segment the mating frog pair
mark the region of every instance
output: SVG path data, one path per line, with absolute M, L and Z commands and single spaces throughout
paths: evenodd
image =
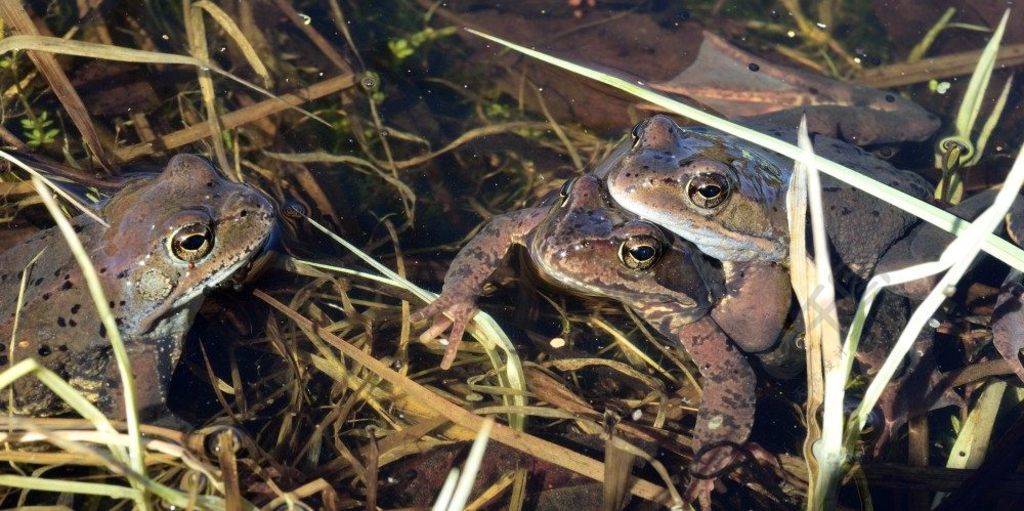
M 662 228 L 613 207 L 597 177 L 586 175 L 566 183 L 556 202 L 497 216 L 460 251 L 445 278 L 444 292 L 438 299 L 414 315 L 413 320 L 433 318 L 434 324 L 421 337 L 432 338 L 451 328 L 443 366 L 450 366 L 465 326 L 476 311 L 476 301 L 480 289 L 515 244 L 525 246 L 542 279 L 576 293 L 615 299 L 626 305 L 667 338 L 680 342 L 699 369 L 706 382 L 694 433 L 694 461 L 690 468 L 696 479 L 689 492 L 690 496 L 709 495 L 714 479 L 740 458 L 753 421 L 756 377 L 743 352 L 735 346 L 719 326 L 727 314 L 739 312 L 722 303 L 718 308 L 722 311 L 714 320 L 708 312 L 724 291 L 721 274 L 693 245 L 668 235 Z
M 433 318 L 433 324 L 421 337 L 433 338 L 450 328 L 449 344 L 442 366 L 450 365 L 481 288 L 512 245 L 523 245 L 542 277 L 573 292 L 619 300 L 667 337 L 679 341 L 700 369 L 705 385 L 694 434 L 696 454 L 690 470 L 695 477 L 686 494 L 708 506 L 713 480 L 740 459 L 753 421 L 755 376 L 744 354 L 763 352 L 776 344 L 790 309 L 791 295 L 787 265 L 788 241 L 784 196 L 792 164 L 788 160 L 724 134 L 700 128 L 683 130 L 667 117 L 656 116 L 636 127 L 632 143 L 624 144 L 591 175 L 578 178 L 563 188 L 561 204 L 546 204 L 496 217 L 459 253 L 446 276 L 444 290 L 438 300 L 416 314 L 413 319 Z M 914 224 L 916 219 L 835 181 L 826 181 L 827 220 L 837 258 L 856 275 L 869 276 L 879 256 Z M 821 136 L 816 147 L 819 153 L 921 197 L 927 196 L 927 183 L 914 174 L 901 172 L 855 147 Z M 885 355 L 884 346 L 866 351 L 862 362 L 874 369 Z M 886 339 L 893 328 L 884 320 L 870 327 L 877 338 Z M 885 302 L 886 311 L 906 312 L 896 297 Z M 788 138 L 782 129 L 765 130 L 781 138 Z M 661 227 L 681 236 L 667 238 Z M 720 266 L 709 264 L 708 257 L 720 260 Z

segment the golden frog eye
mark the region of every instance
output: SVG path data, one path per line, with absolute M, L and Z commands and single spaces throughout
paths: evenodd
M 730 183 L 725 175 L 713 173 L 702 173 L 691 178 L 687 185 L 687 194 L 691 202 L 695 205 L 701 208 L 710 209 L 717 207 L 726 201 L 731 192 Z
M 623 242 L 619 250 L 619 259 L 626 266 L 631 269 L 646 270 L 655 264 L 661 256 L 663 249 L 663 245 L 662 241 L 652 236 L 644 235 L 639 235 L 630 238 Z
M 307 206 L 295 200 L 286 202 L 282 207 L 281 212 L 283 216 L 291 220 L 299 220 L 305 218 L 309 212 Z
M 209 226 L 204 223 L 193 223 L 184 226 L 177 230 L 172 236 L 170 240 L 170 247 L 172 255 L 183 262 L 195 262 L 209 253 L 213 246 L 213 234 Z

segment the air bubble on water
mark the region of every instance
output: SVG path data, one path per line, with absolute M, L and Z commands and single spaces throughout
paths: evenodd
M 389 131 L 386 129 L 381 129 L 379 133 L 380 137 L 384 138 L 388 136 L 389 136 Z
M 364 76 L 361 81 L 362 86 L 366 89 L 372 89 L 376 87 L 377 83 L 375 79 L 371 76 Z

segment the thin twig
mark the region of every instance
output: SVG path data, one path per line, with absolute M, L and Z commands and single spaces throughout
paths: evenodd
M 229 129 L 258 120 L 298 105 L 354 86 L 355 82 L 353 75 L 341 75 L 318 83 L 297 92 L 262 101 L 248 107 L 244 107 L 221 116 L 222 128 Z M 202 123 L 169 134 L 157 137 L 154 141 L 142 143 L 122 148 L 117 151 L 116 156 L 120 161 L 130 161 L 160 151 L 176 148 L 210 136 L 211 132 L 208 124 Z

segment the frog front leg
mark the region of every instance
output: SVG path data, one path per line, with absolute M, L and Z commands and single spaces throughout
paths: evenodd
M 751 353 L 764 352 L 775 345 L 783 330 L 790 309 L 792 292 L 788 268 L 773 262 L 723 262 L 726 278 L 726 292 L 712 310 L 712 317 L 721 328 L 744 352 Z
M 501 215 L 494 218 L 459 251 L 446 274 L 441 294 L 430 304 L 413 314 L 411 320 L 416 321 L 432 318 L 434 323 L 420 336 L 421 342 L 433 339 L 450 329 L 446 351 L 440 367 L 447 370 L 452 365 L 467 324 L 477 311 L 476 302 L 481 293 L 482 286 L 500 266 L 502 261 L 513 245 L 524 245 L 524 239 L 546 216 L 549 208 L 529 208 Z
M 174 371 L 181 354 L 184 340 L 183 336 L 170 336 L 165 338 L 126 342 L 125 347 L 134 382 L 136 408 L 140 419 L 150 421 L 173 416 L 165 404 Z M 114 355 L 110 352 L 107 362 L 105 374 L 105 383 L 100 392 L 98 406 L 107 416 L 119 420 L 124 420 L 126 416 L 124 405 L 124 388 Z M 175 418 L 170 424 L 176 424 L 180 420 Z
M 710 509 L 710 497 L 716 479 L 730 470 L 744 455 L 744 447 L 752 427 L 756 403 L 755 394 L 756 376 L 743 353 L 736 348 L 711 318 L 705 317 L 693 322 L 684 308 L 672 303 L 658 303 L 635 308 L 645 320 L 668 338 L 678 339 L 698 368 L 703 378 L 703 390 L 694 431 L 694 456 L 690 469 L 693 479 L 687 489 L 686 497 L 689 502 L 699 498 L 703 509 Z

